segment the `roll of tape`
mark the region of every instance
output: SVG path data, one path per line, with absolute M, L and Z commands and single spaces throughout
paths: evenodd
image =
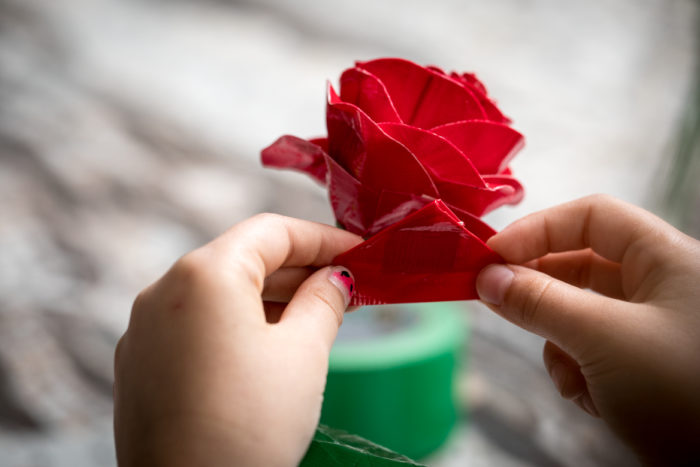
M 329 371 L 322 412 L 321 423 L 353 433 L 414 459 L 425 457 L 443 444 L 455 423 L 457 416 L 454 393 L 455 376 L 460 350 L 466 339 L 467 327 L 463 311 L 454 303 L 421 304 L 366 307 L 347 315 L 331 353 Z

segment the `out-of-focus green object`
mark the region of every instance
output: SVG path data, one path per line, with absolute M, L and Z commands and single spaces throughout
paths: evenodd
M 408 458 L 373 443 L 361 437 L 339 430 L 320 425 L 317 430 L 310 446 L 300 466 L 307 467 L 350 466 L 359 467 L 404 467 L 421 466 Z
M 347 315 L 331 354 L 328 377 L 321 419 L 324 424 L 353 433 L 414 459 L 423 458 L 437 449 L 445 442 L 457 418 L 454 389 L 458 358 L 467 333 L 464 310 L 454 303 L 440 303 L 367 307 Z

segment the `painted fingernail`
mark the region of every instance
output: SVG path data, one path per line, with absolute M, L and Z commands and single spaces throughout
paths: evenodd
M 476 286 L 480 299 L 487 303 L 495 305 L 502 305 L 506 292 L 510 286 L 514 277 L 513 271 L 504 265 L 496 264 L 488 266 L 481 272 L 477 278 Z
M 331 270 L 329 278 L 330 282 L 338 288 L 343 295 L 345 302 L 345 306 L 347 307 L 354 293 L 354 280 L 350 272 L 345 268 L 338 266 L 334 266 Z

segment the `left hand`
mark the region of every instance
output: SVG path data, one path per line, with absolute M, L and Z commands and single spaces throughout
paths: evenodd
M 140 293 L 134 304 L 128 329 L 118 344 L 115 356 L 115 435 L 118 461 L 121 466 L 194 465 L 294 465 L 302 459 L 319 420 L 330 349 L 350 298 L 351 276 L 341 268 L 326 267 L 335 256 L 363 241 L 360 237 L 329 226 L 264 213 L 241 223 L 210 243 L 182 257 L 161 279 Z

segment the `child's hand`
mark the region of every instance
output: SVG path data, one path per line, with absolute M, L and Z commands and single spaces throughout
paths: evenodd
M 329 352 L 351 293 L 352 278 L 340 268 L 322 268 L 311 275 L 312 269 L 328 265 L 335 256 L 362 241 L 360 237 L 332 227 L 274 215 L 260 215 L 237 225 L 213 242 L 184 256 L 157 282 L 142 292 L 134 303 L 129 328 L 119 343 L 115 357 L 115 434 L 119 465 L 169 466 L 214 465 L 292 465 L 300 461 L 312 437 L 319 418 L 327 370 Z
M 479 275 L 477 285 L 481 298 L 495 311 L 514 323 L 547 339 L 544 349 L 544 362 L 552 379 L 563 397 L 571 399 L 590 414 L 601 417 L 646 460 L 660 460 L 668 465 L 700 457 L 700 244 L 644 210 L 606 196 L 592 196 L 534 214 L 516 222 L 492 238 L 488 244 L 510 263 L 523 266 L 489 266 Z

